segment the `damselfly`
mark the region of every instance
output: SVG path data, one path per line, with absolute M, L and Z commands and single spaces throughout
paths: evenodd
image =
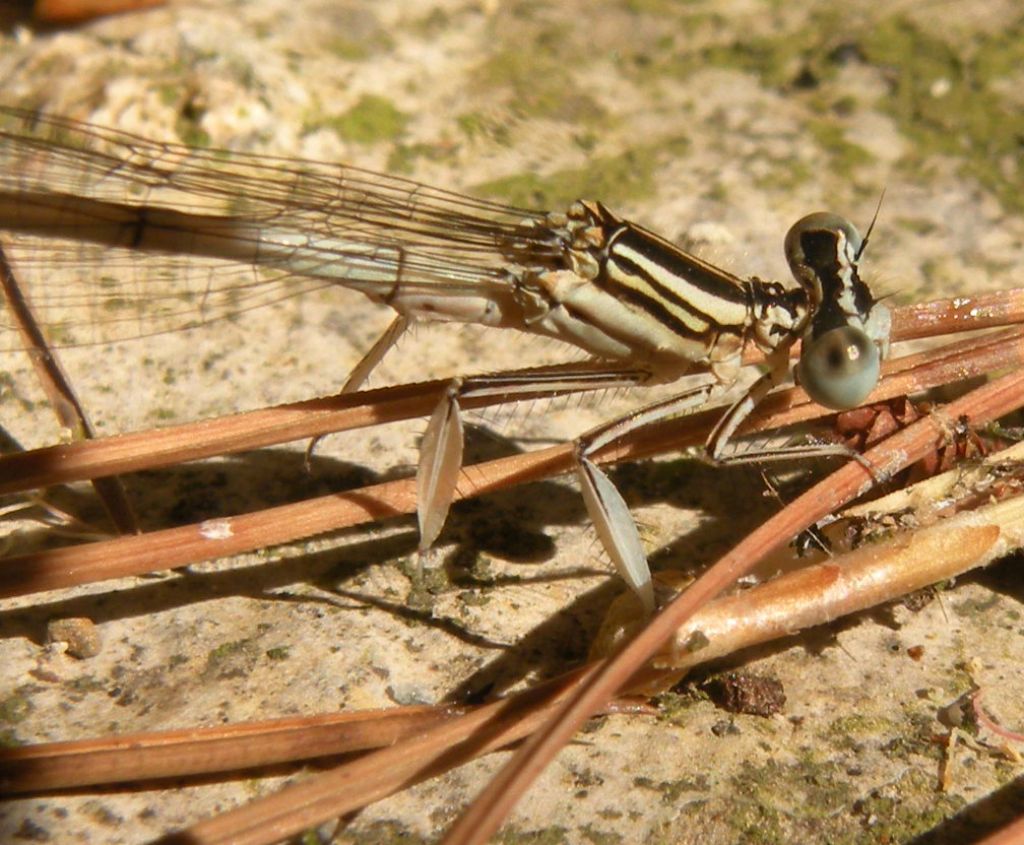
M 503 399 L 669 381 L 702 367 L 723 387 L 735 384 L 744 349 L 752 345 L 766 355 L 766 371 L 729 407 L 707 441 L 710 458 L 726 460 L 725 445 L 758 401 L 788 375 L 790 348 L 803 341 L 795 376 L 815 401 L 832 408 L 854 407 L 872 390 L 888 343 L 888 312 L 859 277 L 857 264 L 867 242 L 847 220 L 831 214 L 813 213 L 790 228 L 784 248 L 797 285 L 735 277 L 592 201 L 575 201 L 564 214 L 515 208 L 352 167 L 158 143 L 109 129 L 5 107 L 0 112 L 0 229 L 11 238 L 45 238 L 51 249 L 73 249 L 76 242 L 99 245 L 115 256 L 134 253 L 214 262 L 197 285 L 130 286 L 104 265 L 90 285 L 36 296 L 40 322 L 57 332 L 57 344 L 74 342 L 83 307 L 128 306 L 128 327 L 142 318 L 153 330 L 196 323 L 304 290 L 342 284 L 392 308 L 399 315 L 349 378 L 348 388 L 356 388 L 413 320 L 462 321 L 547 336 L 578 346 L 592 358 L 586 363 L 454 380 L 439 403 L 424 438 L 419 471 L 421 549 L 431 547 L 444 523 L 462 461 L 461 397 L 483 393 Z M 713 386 L 704 385 L 619 418 L 577 438 L 576 463 L 587 507 L 609 555 L 648 607 L 653 607 L 653 590 L 640 539 L 623 499 L 591 458 L 596 450 L 645 424 L 690 411 L 707 401 Z

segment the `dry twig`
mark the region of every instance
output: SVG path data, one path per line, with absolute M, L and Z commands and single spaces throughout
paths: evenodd
M 602 661 L 551 685 L 474 710 L 327 775 L 191 829 L 189 842 L 267 842 L 365 804 L 398 788 L 525 736 L 549 720 L 527 747 L 538 751 L 523 768 L 513 769 L 484 795 L 482 803 L 451 832 L 451 842 L 482 841 L 509 808 L 515 796 L 582 721 L 630 679 L 698 606 L 753 565 L 765 552 L 871 486 L 872 480 L 861 465 L 852 462 L 825 480 L 747 538 L 657 618 L 612 661 Z M 178 550 L 193 544 L 179 562 L 226 554 L 231 542 L 248 549 L 283 540 L 246 521 L 257 517 L 310 534 L 359 521 L 413 509 L 411 481 L 393 483 L 246 517 L 233 517 L 140 538 L 124 538 L 97 545 L 102 554 L 66 575 L 72 557 L 87 557 L 89 547 L 55 551 L 55 557 L 24 557 L 4 570 L 2 582 L 8 595 L 176 565 Z M 467 468 L 462 492 L 469 496 L 569 468 L 568 448 L 556 448 Z M 886 396 L 967 375 L 963 347 L 892 362 Z M 929 417 L 872 450 L 866 457 L 885 477 L 929 450 L 944 436 L 939 417 Z M 1019 404 L 1024 383 L 1014 374 L 976 391 L 945 410 L 951 418 L 967 413 L 974 424 L 998 416 Z M 711 415 L 702 415 L 684 425 L 663 425 L 643 444 L 628 444 L 601 457 L 606 460 L 625 459 L 700 440 L 700 428 Z M 972 342 L 973 366 L 981 373 L 1000 366 L 1020 366 L 1024 344 L 1016 331 L 986 345 Z M 785 425 L 809 413 L 790 393 L 771 400 L 760 425 Z M 374 393 L 402 407 L 400 414 L 433 402 L 433 394 L 415 386 Z M 978 560 L 998 548 L 992 529 L 946 526 L 971 538 L 969 559 Z M 829 569 L 803 576 L 803 606 L 810 607 L 822 582 L 836 583 Z M 366 425 L 378 408 L 371 404 L 355 411 Z M 819 620 L 843 611 L 838 606 L 824 606 Z M 847 602 L 846 608 L 860 607 L 877 594 Z M 705 610 L 710 614 L 721 612 L 721 603 Z M 322 514 L 333 501 L 338 511 Z

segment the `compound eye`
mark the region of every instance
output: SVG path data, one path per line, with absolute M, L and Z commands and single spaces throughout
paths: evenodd
M 785 238 L 785 252 L 791 265 L 807 264 L 813 259 L 805 254 L 804 237 L 808 235 L 823 234 L 843 234 L 853 255 L 858 256 L 863 246 L 863 239 L 855 225 L 842 216 L 829 212 L 815 212 L 802 218 L 792 225 Z
M 849 325 L 829 330 L 814 340 L 805 343 L 797 369 L 797 380 L 813 400 L 832 410 L 846 410 L 860 405 L 876 385 L 880 372 L 880 352 L 865 332 Z

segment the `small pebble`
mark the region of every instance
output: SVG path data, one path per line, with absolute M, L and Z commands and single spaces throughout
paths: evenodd
M 102 645 L 99 629 L 90 618 L 74 618 L 52 619 L 47 626 L 47 639 L 48 643 L 63 642 L 67 644 L 66 652 L 75 658 L 84 659 L 93 657 L 100 653 Z
M 714 703 L 729 712 L 768 717 L 780 712 L 787 701 L 782 684 L 775 678 L 740 672 L 729 672 L 712 679 L 703 686 Z

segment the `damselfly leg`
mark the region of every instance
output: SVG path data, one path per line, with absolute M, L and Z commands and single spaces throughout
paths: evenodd
M 617 218 L 597 203 L 579 203 L 569 214 L 589 219 L 584 240 L 574 240 L 570 260 L 575 270 L 588 265 L 592 285 L 572 285 L 564 299 L 547 299 L 549 311 L 585 304 L 592 308 L 589 324 L 633 332 L 631 350 L 651 366 L 651 379 L 670 378 L 703 363 L 726 390 L 736 379 L 743 350 L 751 342 L 767 353 L 765 372 L 731 404 L 711 432 L 706 445 L 707 458 L 715 463 L 763 461 L 827 454 L 851 455 L 849 448 L 832 444 L 802 445 L 735 454 L 727 449 L 739 426 L 763 398 L 790 375 L 790 347 L 803 340 L 796 376 L 815 401 L 834 409 L 852 408 L 864 401 L 878 379 L 881 360 L 888 348 L 889 316 L 858 275 L 858 263 L 866 242 L 851 223 L 835 215 L 817 212 L 795 223 L 786 237 L 786 256 L 801 288 L 792 291 L 757 279 L 743 281 L 684 253 L 646 230 Z M 591 520 L 616 568 L 650 612 L 654 606 L 653 585 L 637 529 L 623 498 L 592 458 L 597 451 L 654 423 L 690 413 L 704 405 L 717 387 L 704 385 L 615 419 L 577 438 L 575 450 L 577 473 Z M 420 473 L 431 478 L 448 477 L 449 484 L 420 487 L 431 494 L 420 498 L 421 549 L 433 544 L 449 505 L 462 452 L 451 447 L 451 437 L 461 437 L 457 400 L 459 387 L 455 385 L 441 401 L 424 442 Z M 693 345 L 664 357 L 661 332 L 669 329 L 672 342 L 705 340 L 702 356 Z M 443 424 L 451 436 L 442 439 L 437 434 Z M 556 284 L 541 287 L 549 296 Z M 606 315 L 618 311 L 616 322 Z

